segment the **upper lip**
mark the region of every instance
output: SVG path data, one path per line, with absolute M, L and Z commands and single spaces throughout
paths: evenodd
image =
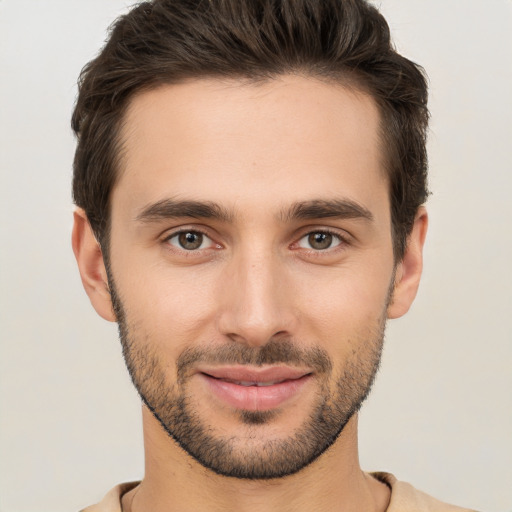
M 274 366 L 265 368 L 241 366 L 230 366 L 228 367 L 207 367 L 198 369 L 198 373 L 202 373 L 214 378 L 223 380 L 239 382 L 252 382 L 256 383 L 273 382 L 281 382 L 287 380 L 293 380 L 301 378 L 312 373 L 310 370 L 283 366 Z

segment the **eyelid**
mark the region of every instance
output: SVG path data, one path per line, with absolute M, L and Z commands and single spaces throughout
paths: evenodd
M 306 235 L 300 238 L 297 242 L 298 246 L 305 249 L 321 251 L 322 252 L 328 251 L 329 249 L 333 249 L 343 243 L 343 241 L 340 237 L 335 234 L 323 232 L 317 231 L 319 232 L 314 232 Z M 301 245 L 301 241 L 302 242 L 307 240 L 306 244 L 309 244 L 309 239 L 312 234 L 329 234 L 332 238 L 332 244 L 324 249 L 316 249 L 313 247 L 308 247 Z
M 301 228 L 294 241 L 288 248 L 296 250 L 301 249 L 320 255 L 323 254 L 331 253 L 337 250 L 341 250 L 347 246 L 352 244 L 352 235 L 344 230 L 337 228 L 322 226 L 308 226 Z M 223 245 L 216 241 L 216 237 L 210 233 L 211 230 L 202 226 L 192 225 L 184 225 L 166 230 L 161 236 L 161 242 L 171 246 L 173 250 L 179 251 L 190 255 L 213 248 L 222 249 Z M 209 247 L 193 250 L 188 250 L 169 243 L 169 240 L 183 233 L 194 232 L 201 234 L 210 241 Z M 298 245 L 301 240 L 314 233 L 325 233 L 333 236 L 340 242 L 335 245 L 325 249 L 303 248 Z
M 301 233 L 291 245 L 291 249 L 302 249 L 316 254 L 329 253 L 338 250 L 340 250 L 351 244 L 351 235 L 345 231 L 329 227 L 320 227 L 308 226 L 307 229 L 302 229 Z M 322 250 L 311 248 L 307 248 L 299 246 L 300 241 L 314 233 L 323 233 L 328 234 L 336 238 L 340 242 L 333 246 Z
M 168 230 L 164 233 L 161 237 L 162 242 L 172 247 L 172 250 L 180 251 L 189 255 L 209 249 L 213 248 L 222 248 L 221 244 L 215 241 L 207 229 L 196 226 L 190 225 L 188 226 L 182 226 Z M 197 233 L 202 235 L 210 241 L 209 246 L 201 249 L 189 250 L 170 243 L 170 240 L 184 233 Z

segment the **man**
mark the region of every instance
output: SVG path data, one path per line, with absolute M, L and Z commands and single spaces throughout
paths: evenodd
M 262 510 L 447 511 L 464 510 L 435 500 L 386 473 L 368 474 L 360 470 L 357 451 L 357 412 L 369 392 L 379 366 L 386 320 L 404 315 L 415 297 L 422 269 L 422 251 L 427 227 L 425 142 L 428 117 L 426 83 L 420 68 L 392 50 L 387 24 L 377 10 L 361 0 L 159 0 L 139 5 L 116 23 L 102 53 L 84 68 L 72 124 L 78 139 L 74 168 L 73 194 L 77 205 L 72 244 L 85 288 L 96 311 L 106 320 L 118 322 L 125 361 L 142 400 L 146 463 L 143 482 L 119 485 L 89 511 L 171 511 Z

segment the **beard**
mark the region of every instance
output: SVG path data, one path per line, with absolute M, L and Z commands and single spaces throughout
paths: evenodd
M 387 303 L 382 315 L 356 344 L 359 350 L 352 350 L 340 369 L 334 368 L 328 352 L 318 347 L 304 348 L 290 339 L 272 339 L 264 346 L 254 347 L 232 342 L 227 345 L 186 348 L 176 360 L 176 383 L 169 382 L 169 371 L 151 345 L 149 337 L 139 333 L 127 316 L 110 274 L 109 284 L 114 311 L 116 315 L 125 362 L 132 380 L 142 400 L 170 437 L 187 453 L 204 467 L 223 476 L 254 480 L 279 478 L 296 473 L 312 463 L 335 442 L 348 422 L 359 409 L 369 394 L 380 365 L 386 319 Z M 204 417 L 188 391 L 189 379 L 197 363 L 250 365 L 255 366 L 283 364 L 313 369 L 318 386 L 312 410 L 305 421 L 285 438 L 273 438 L 265 435 L 264 429 L 281 413 L 277 410 L 261 411 L 236 411 L 238 422 L 245 427 L 243 435 L 220 434 L 215 431 L 215 426 Z

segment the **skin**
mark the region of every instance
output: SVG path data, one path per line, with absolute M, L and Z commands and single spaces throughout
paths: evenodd
M 403 260 L 394 262 L 388 189 L 379 142 L 379 113 L 372 99 L 365 94 L 311 78 L 291 75 L 257 85 L 210 79 L 197 80 L 144 92 L 131 100 L 124 123 L 122 172 L 111 196 L 111 271 L 133 338 L 158 354 L 166 385 L 176 384 L 175 363 L 185 349 L 238 344 L 258 349 L 274 339 L 288 339 L 302 348 L 319 347 L 328 354 L 335 370 L 327 383 L 314 376 L 295 397 L 281 405 L 272 421 L 255 429 L 243 423 L 235 413 L 192 376 L 187 389 L 199 418 L 210 426 L 215 435 L 242 439 L 236 450 L 259 450 L 268 439 L 285 440 L 308 420 L 322 383 L 330 387 L 351 358 L 369 359 L 368 343 L 378 343 L 374 335 L 386 319 L 405 315 L 416 295 L 422 268 L 422 252 L 428 218 L 424 208 L 419 208 Z M 386 510 L 390 490 L 359 469 L 357 446 L 357 414 L 353 416 L 332 446 L 312 463 L 294 475 L 272 480 L 246 480 L 219 476 L 190 457 L 169 436 L 147 408 L 143 407 L 146 472 L 142 483 L 123 498 L 123 511 L 190 511 L 197 510 L 278 511 Z M 85 288 L 96 311 L 106 320 L 115 321 L 103 257 L 83 211 L 77 208 L 72 242 Z M 230 214 L 228 218 L 159 217 L 150 221 L 140 215 L 150 205 L 169 199 L 216 203 Z M 356 204 L 371 215 L 352 218 L 323 216 L 305 219 L 282 214 L 301 202 L 337 200 Z M 174 233 L 180 229 L 201 231 L 208 237 L 199 250 L 184 251 Z M 312 249 L 307 235 L 328 230 L 334 234 L 333 245 L 325 250 Z

